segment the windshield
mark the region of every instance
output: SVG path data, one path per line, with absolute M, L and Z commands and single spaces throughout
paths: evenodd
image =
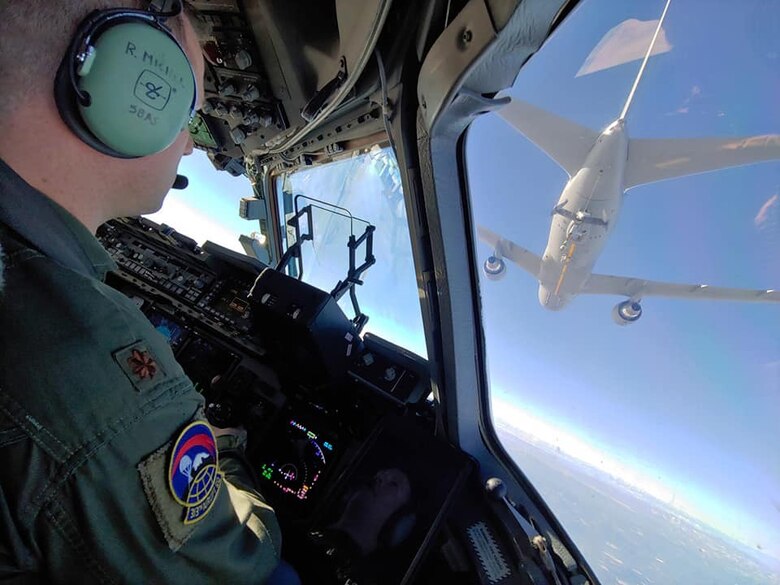
M 171 190 L 166 197 L 162 207 L 158 212 L 144 216 L 157 223 L 168 225 L 184 235 L 193 238 L 200 246 L 208 240 L 232 250 L 243 254 L 244 250 L 239 241 L 239 235 L 246 235 L 259 230 L 258 222 L 245 220 L 239 216 L 239 206 L 241 198 L 253 196 L 252 187 L 248 178 L 243 175 L 235 177 L 226 172 L 216 170 L 205 152 L 197 149 L 189 156 L 182 158 L 178 171 L 189 178 L 189 186 L 184 190 Z
M 603 583 L 664 583 L 755 584 L 780 583 L 780 458 L 776 450 L 780 412 L 780 280 L 780 108 L 780 14 L 774 1 L 672 2 L 625 120 L 598 136 L 619 117 L 664 8 L 664 1 L 585 0 L 523 69 L 508 94 L 515 102 L 472 123 L 465 145 L 493 421 L 502 444 L 545 499 Z M 698 174 L 714 166 L 760 159 L 773 160 Z
M 312 240 L 302 244 L 303 280 L 330 293 L 339 281 L 345 279 L 349 265 L 349 251 L 347 244 L 350 234 L 358 238 L 364 233 L 368 222 L 376 228 L 373 234 L 373 254 L 377 261 L 360 277 L 365 283 L 355 288 L 361 311 L 370 318 L 363 332 L 372 332 L 423 357 L 427 355 L 408 224 L 399 169 L 391 149 L 375 146 L 370 149 L 352 153 L 346 159 L 279 176 L 276 180 L 276 192 L 279 199 L 280 221 L 285 226 L 284 239 L 288 245 L 295 241 L 295 231 L 285 224 L 297 211 L 312 204 Z M 348 294 L 338 302 L 348 316 L 356 316 Z M 362 264 L 366 258 L 365 245 L 356 251 L 356 266 Z M 301 234 L 309 233 L 307 219 L 302 219 Z M 333 208 L 323 203 L 339 206 Z

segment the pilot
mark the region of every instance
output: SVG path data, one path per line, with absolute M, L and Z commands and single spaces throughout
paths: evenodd
M 176 1 L 150 3 L 131 0 L 3 0 L 0 4 L 0 376 L 0 580 L 21 583 L 294 583 L 288 567 L 279 567 L 281 534 L 274 512 L 257 492 L 251 470 L 241 457 L 242 433 L 211 428 L 204 418 L 202 398 L 179 366 L 166 342 L 130 300 L 103 282 L 115 264 L 93 235 L 100 224 L 112 218 L 155 212 L 174 181 L 179 160 L 193 151 L 186 124 L 203 99 L 204 65 L 192 14 Z

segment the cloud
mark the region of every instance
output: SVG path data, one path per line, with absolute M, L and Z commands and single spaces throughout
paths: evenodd
M 536 446 L 546 446 L 577 460 L 582 463 L 630 486 L 667 504 L 681 504 L 676 499 L 674 491 L 653 469 L 634 461 L 628 462 L 625 458 L 605 450 L 560 424 L 541 417 L 525 409 L 493 395 L 493 405 L 492 409 L 499 431 L 509 433 L 524 441 Z
M 780 204 L 780 196 L 777 195 L 779 194 L 775 194 L 767 200 L 762 206 L 759 211 L 754 220 L 755 225 L 760 227 L 767 219 L 771 208 L 776 205 Z
M 758 135 L 746 138 L 737 139 L 723 144 L 721 150 L 729 150 L 733 151 L 747 149 L 767 149 L 773 151 L 780 146 L 780 134 L 768 134 L 764 135 Z M 771 156 L 760 160 L 774 160 Z
M 680 107 L 667 115 L 680 114 L 689 114 L 691 102 L 698 97 L 703 93 L 699 85 L 693 85 L 687 97 L 683 101 Z
M 643 58 L 649 46 L 659 20 L 642 21 L 635 19 L 629 19 L 616 26 L 606 33 L 598 44 L 587 57 L 576 75 L 578 77 L 617 66 Z M 656 55 L 668 52 L 672 49 L 662 26 L 651 54 Z

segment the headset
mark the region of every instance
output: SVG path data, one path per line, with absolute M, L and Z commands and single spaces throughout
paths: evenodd
M 168 11 L 121 9 L 97 10 L 88 15 L 80 24 L 57 71 L 54 87 L 54 97 L 61 117 L 68 127 L 84 142 L 99 152 L 114 157 L 127 159 L 147 156 L 166 150 L 189 124 L 195 113 L 197 90 L 195 76 L 190 62 L 182 46 L 164 23 L 167 18 L 178 16 L 183 10 L 180 0 Z

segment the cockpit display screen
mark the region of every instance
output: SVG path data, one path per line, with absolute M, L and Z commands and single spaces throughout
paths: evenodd
M 302 502 L 309 499 L 314 488 L 336 455 L 334 443 L 313 428 L 294 418 L 288 418 L 283 429 L 284 436 L 274 440 L 279 446 L 276 453 L 262 459 L 259 469 L 260 477 L 286 495 Z
M 167 339 L 170 346 L 175 350 L 183 340 L 186 332 L 181 325 L 161 313 L 154 311 L 150 311 L 147 315 L 148 319 L 161 334 Z
M 193 333 L 188 341 L 177 355 L 177 360 L 197 389 L 202 392 L 210 389 L 215 376 L 224 376 L 239 359 L 238 355 L 198 335 Z
M 232 282 L 227 282 L 215 297 L 209 304 L 209 311 L 212 316 L 229 323 L 233 326 L 242 331 L 248 331 L 250 324 L 250 308 L 247 296 L 247 291 L 242 283 Z

